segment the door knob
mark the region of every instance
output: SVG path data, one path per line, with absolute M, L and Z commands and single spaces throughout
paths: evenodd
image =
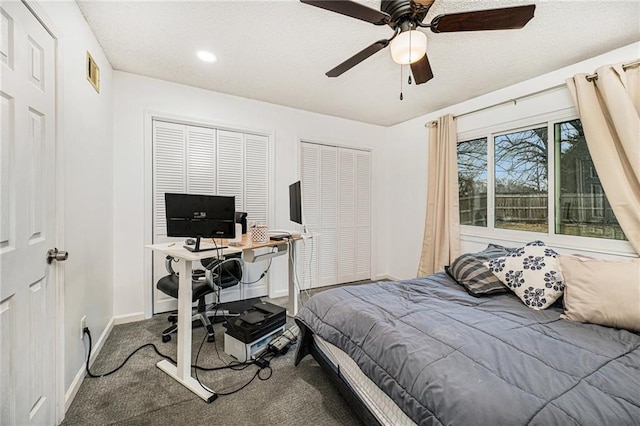
M 59 261 L 63 261 L 67 260 L 68 256 L 68 252 L 66 251 L 60 251 L 56 248 L 48 250 L 46 259 L 48 264 L 51 264 L 53 260 Z

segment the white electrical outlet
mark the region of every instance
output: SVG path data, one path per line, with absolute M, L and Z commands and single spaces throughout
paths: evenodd
M 83 340 L 84 338 L 84 330 L 87 326 L 86 315 L 81 318 L 80 337 L 80 339 Z

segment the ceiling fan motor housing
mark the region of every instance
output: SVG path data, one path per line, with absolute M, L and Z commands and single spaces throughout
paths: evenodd
M 416 12 L 413 8 L 410 0 L 382 0 L 381 5 L 381 11 L 389 14 L 391 18 L 388 25 L 395 30 L 399 26 L 403 32 L 410 26 L 415 28 L 415 21 L 421 22 L 426 15 L 427 11 L 421 12 Z

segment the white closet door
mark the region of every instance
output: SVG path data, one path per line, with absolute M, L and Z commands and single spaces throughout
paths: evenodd
M 268 137 L 202 127 L 154 121 L 153 126 L 154 243 L 176 241 L 182 244 L 183 238 L 167 238 L 166 233 L 164 194 L 168 192 L 213 195 L 235 196 L 237 211 L 247 211 L 249 220 L 268 225 L 268 221 L 269 157 Z M 154 313 L 176 309 L 177 303 L 174 299 L 155 289 L 156 281 L 166 275 L 164 256 L 155 253 L 153 265 Z M 221 292 L 221 302 L 244 298 L 259 297 L 267 294 L 267 280 L 262 280 L 252 284 L 232 287 Z M 267 264 L 263 262 L 256 264 L 245 264 L 243 282 L 254 282 L 262 273 Z
M 172 238 L 167 238 L 164 193 L 185 193 L 187 189 L 186 180 L 186 141 L 187 133 L 186 126 L 177 124 L 158 121 L 153 121 L 153 190 L 154 228 L 153 243 L 162 243 L 172 240 L 179 241 L 184 239 Z M 177 308 L 177 300 L 156 289 L 157 280 L 168 274 L 165 267 L 165 257 L 161 254 L 154 251 L 153 258 L 153 286 L 154 308 L 155 313 L 170 311 Z
M 185 193 L 186 189 L 185 172 L 186 130 L 185 125 L 153 121 L 153 148 L 154 222 L 155 236 L 166 236 L 166 222 L 164 193 Z
M 216 148 L 216 133 L 215 129 L 189 126 L 186 129 L 186 179 L 187 193 L 192 194 L 215 195 L 216 191 L 216 160 L 215 156 Z
M 245 134 L 245 159 L 244 164 L 245 168 L 244 183 L 245 210 L 249 221 L 254 221 L 259 224 L 268 224 L 268 218 L 267 216 L 268 206 L 268 138 L 264 136 Z
M 321 209 L 320 196 L 320 146 L 316 144 L 306 143 L 301 143 L 301 177 L 302 209 L 303 221 L 312 234 L 320 234 Z M 318 268 L 319 260 L 318 247 L 321 236 L 312 239 L 307 242 L 306 240 L 301 244 L 295 244 L 298 248 L 297 257 L 297 276 L 300 280 L 300 287 L 306 289 L 318 286 Z
M 356 211 L 355 206 L 355 180 L 354 176 L 355 166 L 355 154 L 353 150 L 347 149 L 338 149 L 338 236 L 337 240 L 338 252 L 338 283 L 342 283 L 355 281 L 355 215 Z
M 268 175 L 268 166 L 269 162 L 268 153 L 268 138 L 264 136 L 244 134 L 244 203 L 248 221 L 268 225 L 268 190 L 269 186 Z M 268 277 L 254 283 L 260 276 L 268 265 L 268 262 L 259 262 L 257 263 L 246 263 L 243 272 L 243 282 L 252 284 L 243 284 L 243 299 L 265 296 L 268 291 Z
M 225 196 L 235 196 L 236 211 L 245 211 L 244 200 L 244 150 L 243 143 L 244 134 L 242 133 L 218 130 L 217 133 L 217 145 L 218 149 L 217 154 L 217 194 Z
M 355 155 L 355 217 L 355 280 L 362 280 L 370 278 L 371 237 L 370 212 L 370 152 L 358 151 Z
M 338 216 L 337 212 L 338 202 L 338 148 L 326 146 L 319 146 L 320 160 L 320 177 L 319 181 L 320 191 L 319 195 L 321 208 L 319 232 L 319 237 L 313 240 L 317 249 L 318 264 L 319 286 L 331 285 L 336 283 L 338 279 L 338 258 L 336 254 L 336 244 L 338 233 Z

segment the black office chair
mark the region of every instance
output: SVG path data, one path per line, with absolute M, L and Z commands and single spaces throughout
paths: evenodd
M 226 317 L 240 315 L 218 308 L 220 301 L 219 290 L 239 284 L 242 277 L 242 267 L 243 263 L 240 257 L 229 257 L 225 259 L 203 259 L 201 262 L 206 270 L 195 269 L 192 273 L 192 302 L 198 302 L 196 310 L 193 314 L 191 320 L 198 320 L 206 327 L 208 336 L 207 341 L 214 342 L 214 331 L 209 317 Z M 158 281 L 157 288 L 164 293 L 174 298 L 178 298 L 179 277 L 171 265 L 176 259 L 167 255 L 165 262 L 165 266 L 169 274 Z M 163 343 L 171 340 L 171 334 L 178 330 L 177 313 L 169 314 L 168 320 L 174 324 L 162 332 Z M 212 293 L 216 293 L 216 302 L 213 310 L 206 310 L 205 296 Z

